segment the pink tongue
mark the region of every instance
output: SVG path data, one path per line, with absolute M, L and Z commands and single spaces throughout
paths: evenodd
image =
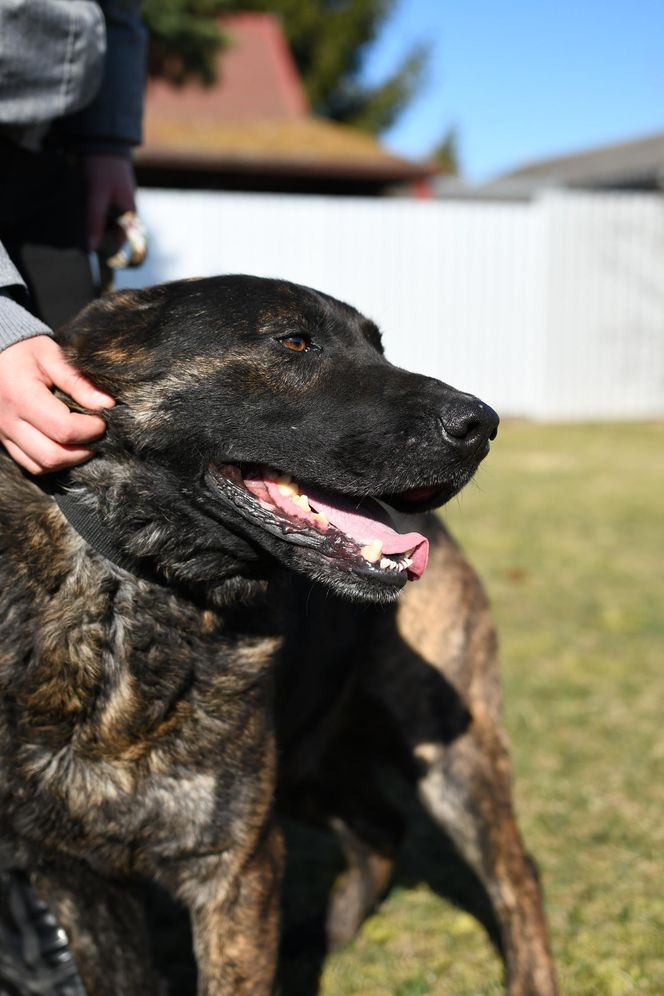
M 413 532 L 404 534 L 396 531 L 389 522 L 387 514 L 379 504 L 370 500 L 364 501 L 362 508 L 357 508 L 349 501 L 335 497 L 333 505 L 329 503 L 329 497 L 321 495 L 314 490 L 307 489 L 307 494 L 311 507 L 324 515 L 329 522 L 352 539 L 361 547 L 368 545 L 378 540 L 383 544 L 383 554 L 390 555 L 407 554 L 413 563 L 407 570 L 410 581 L 420 578 L 427 565 L 429 544 L 427 539 L 419 533 Z M 281 507 L 284 501 L 275 484 L 269 480 L 262 480 L 263 484 L 276 504 Z

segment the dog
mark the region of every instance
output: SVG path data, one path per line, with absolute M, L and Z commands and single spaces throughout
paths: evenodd
M 0 842 L 23 868 L 68 934 L 81 978 L 90 996 L 157 994 L 161 984 L 151 964 L 142 908 L 142 883 L 157 882 L 190 912 L 200 996 L 268 994 L 274 984 L 283 845 L 274 809 L 279 743 L 282 803 L 336 827 L 351 862 L 345 892 L 330 911 L 330 929 L 338 941 L 350 937 L 378 899 L 389 878 L 395 841 L 371 832 L 371 799 L 362 807 L 351 784 L 338 806 L 320 787 L 339 779 L 330 758 L 347 739 L 352 704 L 369 694 L 374 710 L 395 727 L 415 769 L 421 797 L 486 883 L 503 930 L 510 992 L 555 992 L 540 897 L 511 814 L 508 764 L 498 718 L 492 632 L 483 598 L 456 549 L 425 513 L 445 503 L 470 480 L 497 432 L 497 415 L 478 399 L 387 363 L 376 326 L 352 308 L 319 292 L 282 281 L 232 275 L 116 293 L 89 306 L 59 334 L 67 356 L 84 374 L 117 399 L 93 460 L 44 482 L 28 477 L 3 455 L 0 482 Z M 451 574 L 454 593 L 438 618 L 434 603 Z M 409 687 L 415 669 L 428 677 Z M 397 614 L 393 603 L 408 588 Z M 424 574 L 430 544 L 432 569 Z

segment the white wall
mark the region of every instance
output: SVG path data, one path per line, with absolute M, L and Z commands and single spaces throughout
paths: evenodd
M 147 190 L 140 194 L 140 211 L 151 233 L 151 254 L 144 268 L 123 273 L 119 286 L 137 286 L 183 277 L 238 271 L 280 277 L 314 286 L 348 301 L 381 324 L 389 357 L 398 364 L 432 375 L 483 397 L 503 414 L 550 418 L 626 418 L 664 415 L 664 199 L 655 196 L 550 194 L 530 203 L 439 202 Z

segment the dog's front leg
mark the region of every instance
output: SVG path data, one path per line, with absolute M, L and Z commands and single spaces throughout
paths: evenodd
M 554 996 L 557 992 L 540 887 L 533 864 L 524 849 L 513 810 L 511 768 L 506 740 L 493 709 L 479 699 L 458 694 L 442 672 L 404 647 L 394 650 L 395 668 L 385 667 L 374 675 L 374 688 L 381 697 L 383 707 L 390 714 L 410 756 L 415 787 L 422 803 L 481 881 L 490 898 L 501 935 L 509 996 Z M 409 680 L 420 695 L 407 695 Z
M 198 996 L 268 996 L 273 991 L 278 949 L 279 911 L 279 893 L 283 862 L 283 846 L 281 834 L 276 826 L 269 826 L 251 854 L 239 861 L 233 851 L 190 860 L 180 870 L 176 892 L 190 912 L 198 976 Z
M 446 832 L 482 882 L 491 900 L 501 934 L 505 957 L 507 990 L 510 996 L 553 996 L 557 993 L 539 884 L 534 864 L 524 850 L 512 807 L 510 766 L 503 736 L 491 720 L 484 718 L 475 721 L 466 733 L 449 745 L 424 744 L 414 752 L 421 771 L 418 785 L 420 798 L 436 823 Z
M 433 518 L 427 526 L 432 545 L 429 566 L 422 581 L 405 592 L 397 608 L 396 627 L 373 642 L 375 658 L 364 672 L 368 695 L 380 702 L 382 714 L 389 716 L 410 758 L 413 781 L 423 804 L 482 882 L 491 900 L 500 931 L 505 960 L 507 988 L 510 996 L 553 996 L 557 991 L 539 882 L 534 867 L 524 849 L 513 810 L 511 763 L 500 719 L 500 697 L 495 634 L 486 598 L 476 575 Z

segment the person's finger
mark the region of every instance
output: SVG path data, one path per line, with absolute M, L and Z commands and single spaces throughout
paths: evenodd
M 22 413 L 22 420 L 53 441 L 65 445 L 73 445 L 90 442 L 103 436 L 107 425 L 101 417 L 71 412 L 67 405 L 55 397 L 45 386 L 43 390 L 35 390 L 30 410 Z
M 69 446 L 60 444 L 49 438 L 29 423 L 20 421 L 15 425 L 12 435 L 11 443 L 22 451 L 39 469 L 35 472 L 42 473 L 53 472 L 83 461 L 94 455 L 90 449 L 78 446 Z
M 36 462 L 18 446 L 9 439 L 4 439 L 3 444 L 7 451 L 14 460 L 19 465 L 29 472 L 36 475 L 42 473 L 42 470 Z
M 99 389 L 77 370 L 69 364 L 59 349 L 45 357 L 40 357 L 39 362 L 40 369 L 47 379 L 49 384 L 58 388 L 83 407 L 95 410 L 112 407 L 116 404 L 112 397 Z

